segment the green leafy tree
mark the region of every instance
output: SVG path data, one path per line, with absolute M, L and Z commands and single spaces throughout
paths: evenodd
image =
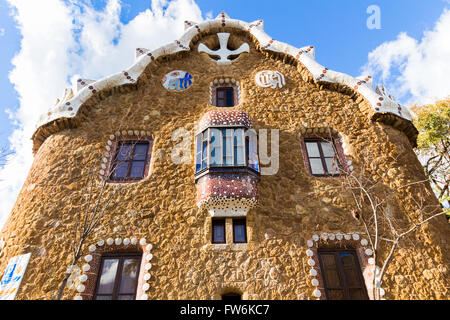
M 414 122 L 419 132 L 418 140 L 418 144 L 416 151 L 423 165 L 424 170 L 432 185 L 439 200 L 444 207 L 448 209 L 450 206 L 450 98 L 428 105 L 412 107 L 412 110 L 416 116 Z M 447 218 L 450 218 L 450 212 L 447 212 Z

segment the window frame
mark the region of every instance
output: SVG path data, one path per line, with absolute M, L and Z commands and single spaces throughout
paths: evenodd
M 334 137 L 330 138 L 318 137 L 304 137 L 302 143 L 303 150 L 305 155 L 305 164 L 309 171 L 310 175 L 317 177 L 338 177 L 342 175 L 342 171 L 346 171 L 345 159 L 343 155 L 342 150 L 339 139 Z M 325 157 L 321 143 L 323 142 L 327 142 L 331 144 L 333 148 L 335 154 L 334 159 L 336 159 L 339 172 L 333 174 L 328 172 L 328 167 L 326 163 L 326 159 L 331 157 Z M 316 174 L 312 172 L 311 158 L 314 159 L 321 159 L 322 167 L 325 173 L 323 174 Z M 310 157 L 308 152 L 307 143 L 312 143 L 316 143 L 319 153 L 320 157 Z
M 326 248 L 320 248 L 317 250 L 320 269 L 322 276 L 323 286 L 325 293 L 327 299 L 330 299 L 328 290 L 343 290 L 344 300 L 351 300 L 349 292 L 350 289 L 361 289 L 363 292 L 365 300 L 369 300 L 368 294 L 363 275 L 361 269 L 358 255 L 356 250 L 352 249 Z M 352 254 L 355 262 L 355 267 L 357 271 L 360 286 L 356 287 L 350 287 L 348 284 L 343 266 L 339 256 L 340 253 L 348 253 Z M 338 274 L 339 279 L 342 285 L 341 287 L 329 287 L 327 284 L 324 265 L 322 259 L 322 254 L 333 254 L 336 267 Z
M 129 137 L 131 138 L 121 139 L 116 142 L 112 151 L 108 170 L 108 182 L 119 183 L 136 182 L 145 179 L 149 174 L 152 155 L 153 143 L 153 138 L 140 139 L 136 137 Z M 133 148 L 131 153 L 134 158 L 134 152 L 136 145 L 143 144 L 148 144 L 147 152 L 144 160 L 132 160 L 134 159 L 123 161 L 128 163 L 127 176 L 122 178 L 114 178 L 113 175 L 118 162 L 118 155 L 121 146 L 126 144 L 131 145 Z M 129 177 L 131 170 L 132 165 L 134 161 L 144 162 L 144 168 L 143 173 L 141 177 Z
M 256 135 L 256 139 L 254 149 L 250 146 L 251 141 L 246 133 L 249 129 L 244 126 L 210 126 L 195 135 L 195 175 L 197 179 L 207 173 L 211 170 L 219 172 L 228 171 L 237 171 L 236 169 L 250 170 L 258 176 L 260 173 L 258 154 L 258 138 Z M 215 129 L 220 132 L 220 141 L 219 146 L 211 147 L 211 132 Z M 218 150 L 221 154 L 219 158 L 221 163 L 211 164 L 211 153 L 212 149 Z M 228 137 L 231 139 L 231 156 L 227 156 L 224 151 L 224 138 Z M 236 163 L 235 154 L 235 149 L 240 148 L 243 155 L 243 164 Z M 235 144 L 234 139 L 236 130 L 242 130 L 239 144 Z M 250 164 L 250 154 L 253 150 L 256 154 L 256 164 Z M 231 164 L 225 165 L 223 159 L 231 157 Z M 204 157 L 205 150 L 203 145 L 206 141 L 206 157 Z M 200 159 L 200 166 L 197 171 L 198 161 Z M 229 136 L 227 134 L 227 130 L 232 130 Z M 200 150 L 199 149 L 199 141 L 201 141 Z M 202 166 L 205 161 L 205 167 Z
M 223 78 L 217 79 L 210 83 L 210 96 L 209 103 L 213 106 L 219 108 L 232 108 L 238 106 L 240 103 L 240 87 L 239 82 L 232 79 L 228 82 L 225 82 L 227 78 Z M 232 88 L 232 106 L 218 106 L 218 100 L 217 89 L 229 89 Z M 223 80 L 222 83 L 219 81 Z M 226 95 L 225 98 L 226 100 Z
M 224 218 L 213 218 L 211 222 L 211 243 L 214 244 L 226 244 L 226 219 Z M 218 225 L 223 226 L 223 231 L 224 237 L 223 241 L 215 241 L 215 229 L 214 227 Z
M 217 87 L 215 93 L 215 106 L 218 107 L 234 107 L 235 105 L 235 88 L 231 86 L 219 86 L 221 87 Z M 219 105 L 219 92 L 224 92 L 224 104 L 226 105 Z M 231 92 L 231 101 L 232 105 L 227 105 L 228 100 L 227 93 L 227 92 Z
M 248 243 L 247 230 L 247 225 L 246 218 L 233 218 L 232 221 L 233 239 L 233 243 Z M 235 225 L 238 223 L 242 223 L 244 227 L 244 241 L 236 241 L 235 229 Z
M 122 278 L 123 265 L 125 260 L 131 258 L 137 258 L 139 259 L 138 263 L 136 283 L 136 287 L 134 292 L 134 296 L 132 300 L 136 300 L 137 293 L 139 285 L 139 280 L 140 272 L 142 261 L 142 253 L 131 253 L 126 252 L 122 253 L 110 253 L 102 255 L 99 270 L 98 268 L 96 283 L 94 288 L 94 292 L 92 296 L 92 300 L 97 300 L 97 296 L 112 296 L 112 300 L 120 300 L 116 298 L 120 297 L 120 286 Z M 97 292 L 99 288 L 100 283 L 104 264 L 105 260 L 112 258 L 119 259 L 119 264 L 115 275 L 113 292 L 110 294 L 98 294 Z M 125 295 L 131 295 L 129 294 L 122 294 Z

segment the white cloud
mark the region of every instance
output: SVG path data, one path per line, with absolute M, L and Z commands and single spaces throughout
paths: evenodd
M 125 26 L 119 22 L 120 5 L 118 0 L 110 0 L 104 11 L 99 12 L 89 7 L 84 6 L 85 13 L 77 20 L 77 26 L 82 27 L 79 39 L 79 43 L 84 52 L 76 57 L 77 64 L 83 77 L 95 79 L 102 75 L 118 72 L 132 64 L 134 60 L 134 49 L 138 47 L 153 49 L 173 41 L 181 36 L 184 31 L 184 20 L 203 21 L 200 10 L 193 0 L 175 0 L 171 1 L 153 0 L 150 8 L 140 13 Z M 114 39 L 118 39 L 115 45 Z
M 43 0 L 39 1 L 19 0 L 7 0 L 13 10 L 13 14 L 22 36 L 21 49 L 12 61 L 14 68 L 10 75 L 10 79 L 20 97 L 20 108 L 14 112 L 9 111 L 11 121 L 18 125 L 9 138 L 14 154 L 0 171 L 0 229 L 10 212 L 33 161 L 31 137 L 39 115 L 47 111 L 62 94 L 64 88 L 71 86 L 69 80 L 80 76 L 84 78 L 97 79 L 123 70 L 134 62 L 134 49 L 138 47 L 153 49 L 179 38 L 184 31 L 184 20 L 203 22 L 201 11 L 194 0 L 151 0 L 151 8 L 140 13 L 126 25 L 120 22 L 121 1 L 117 0 L 108 0 L 104 9 L 96 11 L 88 1 Z
M 384 43 L 368 54 L 368 62 L 363 68 L 363 74 L 371 74 L 383 81 L 396 98 L 405 103 L 431 103 L 450 95 L 450 84 L 448 78 L 450 74 L 450 10 L 445 9 L 432 30 L 425 31 L 420 42 L 403 32 L 398 35 L 396 40 Z
M 0 37 L 4 36 L 5 34 L 5 29 L 4 28 L 0 28 Z
M 14 9 L 14 15 L 22 36 L 21 50 L 12 60 L 14 68 L 10 75 L 10 79 L 19 95 L 20 107 L 16 112 L 10 114 L 10 118 L 19 125 L 9 137 L 12 149 L 17 153 L 8 159 L 7 163 L 0 171 L 0 224 L 2 225 L 10 211 L 20 189 L 25 179 L 32 160 L 31 148 L 32 146 L 30 138 L 33 132 L 38 115 L 52 105 L 63 90 L 66 85 L 66 75 L 70 72 L 68 52 L 74 45 L 73 41 L 70 36 L 71 32 L 71 10 L 59 1 L 55 0 L 40 1 L 10 0 L 10 4 Z

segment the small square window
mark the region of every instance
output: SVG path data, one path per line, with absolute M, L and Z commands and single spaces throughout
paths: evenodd
M 225 221 L 225 219 L 213 219 L 212 222 L 212 243 L 226 243 Z
M 209 101 L 213 106 L 220 107 L 232 107 L 240 104 L 240 87 L 239 82 L 234 79 L 225 78 L 223 79 L 216 79 L 210 83 L 210 97 Z
M 234 89 L 231 87 L 216 88 L 216 106 L 221 107 L 230 107 L 234 106 Z
M 246 228 L 246 220 L 244 219 L 233 219 L 233 242 L 236 243 L 246 243 L 247 241 Z

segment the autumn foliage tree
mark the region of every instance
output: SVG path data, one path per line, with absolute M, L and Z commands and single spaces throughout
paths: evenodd
M 448 208 L 450 205 L 450 98 L 429 105 L 419 106 L 414 106 L 412 109 L 415 115 L 414 123 L 419 132 L 416 151 L 423 165 L 425 172 L 439 199 L 443 206 Z

